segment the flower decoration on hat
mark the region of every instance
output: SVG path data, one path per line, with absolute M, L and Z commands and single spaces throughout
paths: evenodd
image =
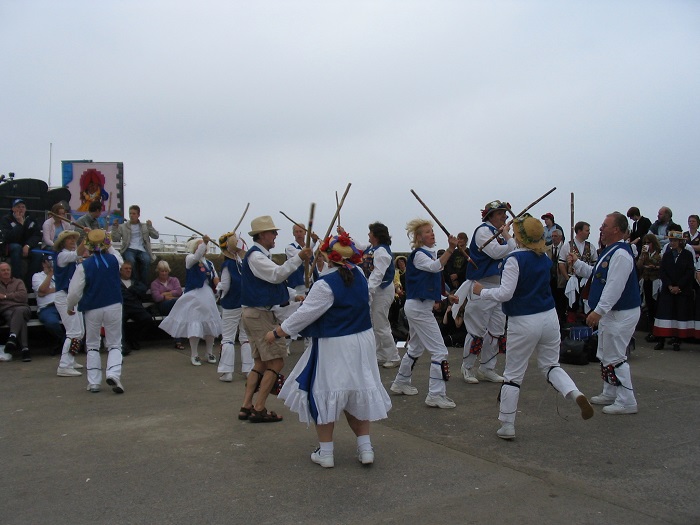
M 514 229 L 514 234 L 517 240 L 520 245 L 538 253 L 543 253 L 545 249 L 544 232 L 544 228 L 541 222 L 530 215 L 530 214 L 526 213 L 514 219 L 513 223 Z
M 362 251 L 358 250 L 354 243 L 346 231 L 336 236 L 332 236 L 327 238 L 320 247 L 320 251 L 326 254 L 329 260 L 352 270 L 354 265 L 359 264 L 362 260 Z
M 100 229 L 95 229 L 88 232 L 85 245 L 88 250 L 92 252 L 99 252 L 108 250 L 110 247 L 112 242 L 110 234 L 104 230 Z
M 506 210 L 510 209 L 510 204 L 506 202 L 498 201 L 500 200 L 496 200 L 486 204 L 483 210 L 481 210 L 482 220 L 486 220 L 490 213 L 499 209 Z

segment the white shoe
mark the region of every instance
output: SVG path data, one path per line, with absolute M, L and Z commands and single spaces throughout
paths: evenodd
M 80 371 L 73 369 L 75 368 L 63 367 L 58 367 L 57 370 L 57 376 L 62 377 L 73 377 L 80 376 L 82 375 Z
M 606 406 L 601 411 L 606 414 L 618 415 L 627 414 L 634 414 L 638 413 L 638 408 L 636 404 L 627 406 L 620 405 L 614 402 L 612 405 Z
M 435 407 L 445 409 L 449 409 L 457 407 L 453 400 L 449 398 L 445 395 L 440 395 L 436 396 L 428 394 L 425 400 L 426 405 L 431 407 Z
M 195 366 L 201 366 L 201 359 L 197 356 L 191 358 L 191 364 Z
M 215 355 L 211 354 L 210 353 L 207 357 L 207 362 L 212 364 L 216 364 L 217 362 Z
M 515 438 L 515 431 L 514 424 L 510 423 L 503 423 L 501 427 L 497 432 L 497 437 L 508 440 Z
M 466 367 L 465 365 L 462 365 L 461 369 L 463 377 L 464 377 L 464 381 L 470 384 L 478 384 L 479 380 L 473 375 L 471 369 Z
M 412 396 L 418 394 L 417 388 L 410 385 L 409 384 L 393 382 L 391 385 L 390 390 L 395 393 L 400 394 Z
M 7 362 L 12 361 L 12 354 L 1 351 L 0 354 L 0 362 Z
M 311 460 L 315 463 L 325 468 L 334 468 L 334 459 L 333 454 L 321 455 L 320 448 L 311 454 Z
M 111 386 L 114 393 L 120 394 L 124 393 L 124 389 L 121 383 L 119 378 L 113 377 L 107 377 L 106 379 L 106 383 Z
M 232 373 L 228 372 L 230 373 L 222 373 L 219 378 L 220 381 L 225 382 L 232 382 Z
M 72 367 L 73 368 L 77 370 L 82 369 L 85 367 L 83 365 L 75 361 Z
M 387 361 L 382 364 L 383 369 L 384 368 L 385 368 L 389 369 L 398 367 L 400 365 L 400 361 Z
M 89 384 L 86 389 L 88 391 L 92 393 L 96 393 L 100 392 L 101 387 L 97 384 Z
M 479 380 L 483 380 L 491 382 L 500 383 L 504 382 L 504 378 L 496 373 L 492 370 L 483 370 L 479 368 L 476 375 Z
M 590 402 L 593 404 L 598 405 L 609 405 L 615 402 L 615 397 L 609 396 L 603 395 L 605 394 L 599 394 L 601 395 L 594 396 L 590 398 Z
M 373 464 L 374 460 L 374 453 L 372 449 L 368 450 L 358 451 L 358 459 L 362 465 L 369 465 Z

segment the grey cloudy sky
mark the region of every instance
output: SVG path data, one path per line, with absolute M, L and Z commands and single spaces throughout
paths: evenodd
M 306 222 L 311 201 L 317 203 L 315 230 L 322 235 L 335 209 L 335 194 L 353 183 L 340 217 L 354 237 L 366 240 L 367 223 L 379 220 L 389 225 L 396 251 L 408 249 L 404 223 L 417 216 L 427 216 L 409 190 L 414 188 L 451 232 L 472 231 L 480 222 L 480 210 L 490 199 L 508 200 L 517 212 L 555 185 L 559 189 L 532 210 L 538 216 L 551 210 L 568 234 L 570 192 L 576 192 L 576 218 L 598 226 L 607 212 L 636 205 L 653 220 L 660 205 L 672 207 L 675 221 L 686 227 L 687 215 L 700 212 L 695 172 L 700 164 L 700 1 L 351 1 L 70 1 L 1 0 L 0 9 L 1 130 L 0 135 L 0 172 L 48 180 L 49 144 L 53 143 L 52 184 L 60 184 L 60 160 L 124 161 L 126 205 L 137 203 L 162 233 L 183 233 L 183 228 L 163 219 L 167 214 L 215 237 L 234 227 L 247 201 L 252 205 L 241 230 L 247 232 L 252 217 L 269 213 L 283 230 L 276 252 L 291 239 L 291 225 L 277 211 Z

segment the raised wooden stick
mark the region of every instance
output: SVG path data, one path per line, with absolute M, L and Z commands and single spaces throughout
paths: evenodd
M 570 211 L 570 224 L 571 228 L 570 232 L 572 241 L 574 238 L 574 220 L 575 215 L 574 210 L 574 194 L 575 193 L 571 192 Z
M 435 215 L 430 209 L 422 200 L 413 189 L 409 190 L 430 215 L 436 223 L 449 238 L 451 236 L 450 232 L 447 230 Z M 464 249 L 458 246 L 459 250 L 468 261 L 471 264 L 478 269 L 476 264 Z
M 305 248 L 310 248 L 311 244 L 311 239 L 313 224 L 315 208 L 315 203 L 311 203 L 309 220 L 308 224 L 308 228 L 306 228 L 306 237 Z M 311 267 L 310 260 L 304 261 L 305 284 L 306 288 L 310 288 Z
M 329 236 L 334 224 L 335 224 L 337 218 L 344 203 L 344 201 L 348 193 L 352 183 L 348 183 L 344 193 L 339 203 L 328 228 L 325 235 L 321 240 L 315 253 L 315 256 L 319 256 L 318 255 L 320 248 L 325 240 Z
M 203 237 L 206 235 L 185 224 L 179 221 L 174 219 L 167 216 L 165 216 L 165 218 L 180 225 L 193 232 Z M 210 238 L 210 242 L 220 248 L 219 244 L 214 241 Z
M 244 211 L 241 217 L 236 225 L 233 230 L 232 230 L 235 235 L 236 231 L 242 222 L 249 208 L 249 204 L 251 203 L 247 203 Z
M 538 203 L 554 191 L 557 189 L 554 187 L 540 197 L 534 201 L 514 217 L 516 218 L 521 216 Z M 482 250 L 502 233 L 499 231 L 490 238 L 480 247 L 479 246 L 479 251 L 484 251 Z M 512 224 L 513 220 L 510 220 L 507 224 L 508 228 Z
M 340 212 L 338 212 L 337 223 L 338 226 L 341 226 Z M 338 198 L 338 193 L 336 190 L 335 195 L 336 204 L 338 207 L 339 203 Z
M 52 217 L 57 218 L 64 222 L 66 222 L 81 229 L 81 230 L 85 230 L 86 228 L 78 223 L 56 214 L 50 211 L 46 212 Z

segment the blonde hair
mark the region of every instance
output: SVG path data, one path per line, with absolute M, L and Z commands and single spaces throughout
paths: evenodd
M 158 272 L 161 270 L 165 270 L 169 272 L 171 271 L 169 264 L 166 260 L 160 260 L 157 265 L 156 268 L 156 272 Z
M 425 226 L 433 227 L 432 221 L 425 219 L 417 218 L 410 221 L 406 224 L 407 237 L 409 238 L 412 250 L 423 246 L 422 240 L 418 240 L 418 233 L 421 228 Z

